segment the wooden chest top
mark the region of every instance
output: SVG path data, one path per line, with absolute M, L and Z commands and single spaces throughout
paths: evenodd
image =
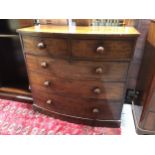
M 37 34 L 42 33 L 59 34 L 70 34 L 83 35 L 87 34 L 88 35 L 97 35 L 114 36 L 133 36 L 137 37 L 139 34 L 139 32 L 133 27 L 121 27 L 103 26 L 69 26 L 59 26 L 41 25 L 37 25 L 39 26 L 35 26 L 26 28 L 18 29 L 17 32 L 22 33 L 35 33 Z

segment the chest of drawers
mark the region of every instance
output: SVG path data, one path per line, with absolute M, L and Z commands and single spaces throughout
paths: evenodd
M 30 83 L 34 100 L 33 108 L 44 113 L 65 120 L 72 122 L 87 124 L 95 126 L 109 126 L 118 127 L 120 124 L 120 118 L 126 86 L 127 76 L 129 66 L 132 59 L 136 39 L 139 34 L 134 28 L 130 27 L 72 27 L 72 28 L 65 26 L 43 26 L 39 26 L 21 29 L 18 30 L 20 35 L 28 71 Z

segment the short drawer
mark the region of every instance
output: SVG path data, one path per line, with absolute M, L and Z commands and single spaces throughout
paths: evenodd
M 61 39 L 51 38 L 37 37 L 23 36 L 24 50 L 24 52 L 29 53 L 35 54 L 35 55 L 52 56 L 68 56 L 70 55 L 68 51 L 68 44 L 66 39 Z
M 29 72 L 29 76 L 32 88 L 33 91 L 33 87 L 37 92 L 39 88 L 41 92 L 47 92 L 57 94 L 62 94 L 62 95 L 70 97 L 70 96 L 74 97 L 87 98 L 92 98 L 110 100 L 117 100 L 121 101 L 123 98 L 124 92 L 124 88 L 125 84 L 123 83 L 110 82 L 94 81 L 74 80 L 66 79 L 62 79 L 53 77 L 53 75 L 49 76 L 47 76 L 33 72 Z
M 112 60 L 130 60 L 132 56 L 133 50 L 133 48 L 134 42 L 129 40 L 121 40 L 115 39 L 117 40 L 72 40 L 72 53 L 74 57 L 76 57 L 88 59 L 95 59 Z
M 30 70 L 39 72 L 43 74 L 51 75 L 57 77 L 70 79 L 89 80 L 111 81 L 126 81 L 126 79 L 129 63 L 123 62 L 100 62 L 80 61 L 69 61 L 61 59 L 51 59 L 44 57 L 37 57 L 29 55 L 26 55 L 26 59 L 28 68 Z
M 34 93 L 34 98 L 35 104 L 39 105 L 39 106 L 47 109 L 52 112 L 52 111 L 62 113 L 60 114 L 65 114 L 78 117 L 95 119 L 99 119 L 104 120 L 104 119 L 111 120 L 116 120 L 120 119 L 120 116 L 122 107 L 122 103 L 120 102 L 108 102 L 107 100 L 103 100 L 87 99 L 87 100 L 76 98 L 66 97 L 50 94 L 44 93 L 40 93 L 40 95 L 38 91 L 38 93 Z

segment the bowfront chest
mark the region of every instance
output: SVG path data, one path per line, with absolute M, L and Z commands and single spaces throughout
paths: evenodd
M 43 113 L 65 120 L 72 122 L 87 124 L 95 126 L 109 126 L 118 127 L 120 124 L 120 119 L 126 86 L 128 70 L 134 51 L 135 42 L 139 33 L 132 27 L 81 27 L 53 26 L 42 25 L 20 29 L 18 31 L 20 35 L 26 62 L 32 94 L 34 101 L 33 108 Z

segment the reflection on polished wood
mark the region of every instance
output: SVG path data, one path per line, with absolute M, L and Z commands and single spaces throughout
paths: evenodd
M 121 27 L 103 26 L 71 26 L 72 27 L 66 26 L 59 26 L 41 25 L 37 25 L 39 26 L 35 26 L 26 28 L 18 29 L 18 32 L 27 33 L 36 32 L 36 33 L 40 32 L 47 33 L 57 33 L 62 34 L 60 33 L 70 34 L 74 33 L 75 34 L 88 34 L 109 35 L 139 35 L 139 32 L 133 27 Z
M 155 48 L 155 32 L 154 34 L 155 30 L 155 21 L 153 22 L 152 20 L 152 24 L 151 22 L 148 35 L 148 39 L 147 39 L 149 43 L 151 43 Z

